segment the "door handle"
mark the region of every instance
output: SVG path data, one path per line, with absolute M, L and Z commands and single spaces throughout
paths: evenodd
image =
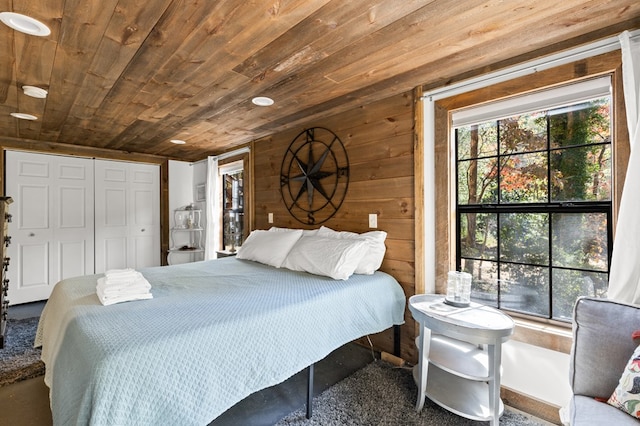
M 35 234 L 31 232 L 31 233 L 28 234 L 29 237 L 34 237 L 35 235 Z

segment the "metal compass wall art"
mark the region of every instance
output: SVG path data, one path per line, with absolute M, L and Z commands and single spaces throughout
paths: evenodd
M 300 222 L 311 225 L 323 223 L 332 217 L 341 206 L 347 191 L 349 178 L 349 163 L 346 149 L 337 135 L 330 130 L 320 127 L 314 127 L 303 131 L 294 138 L 284 155 L 281 167 L 281 192 L 284 203 L 291 215 Z

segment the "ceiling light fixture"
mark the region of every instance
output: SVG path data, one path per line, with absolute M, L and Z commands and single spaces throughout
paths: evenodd
M 29 35 L 40 36 L 47 36 L 51 34 L 50 30 L 46 25 L 39 21 L 26 15 L 10 12 L 0 12 L 0 20 L 5 24 L 11 28 Z
M 25 95 L 36 98 L 46 98 L 48 93 L 47 91 L 43 89 L 38 87 L 25 85 L 26 86 L 22 86 Z
M 258 106 L 270 106 L 274 104 L 274 100 L 268 97 L 255 97 L 252 99 L 252 103 Z
M 30 114 L 23 113 L 13 112 L 9 114 L 14 117 L 19 119 L 30 120 L 35 120 L 39 119 L 35 116 Z
M 176 144 L 180 145 L 185 144 L 187 143 L 183 140 L 175 139 L 170 140 L 170 142 Z

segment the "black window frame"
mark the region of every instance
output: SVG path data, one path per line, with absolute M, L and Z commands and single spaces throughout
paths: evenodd
M 498 199 L 496 203 L 459 204 L 459 166 L 462 162 L 485 159 L 495 158 L 498 169 L 497 176 L 497 187 L 500 188 L 500 159 L 504 157 L 523 154 L 519 152 L 502 154 L 500 148 L 500 130 L 499 120 L 495 120 L 498 134 L 498 146 L 495 155 L 485 155 L 470 159 L 459 159 L 458 129 L 454 127 L 455 175 L 455 235 L 456 266 L 457 270 L 462 270 L 462 259 L 493 262 L 497 265 L 497 271 L 498 281 L 495 307 L 520 314 L 527 317 L 539 318 L 564 323 L 569 320 L 554 318 L 553 306 L 553 269 L 559 269 L 589 272 L 605 273 L 600 270 L 554 266 L 552 253 L 553 241 L 553 213 L 601 213 L 606 214 L 607 226 L 607 281 L 609 276 L 613 241 L 613 193 L 608 201 L 588 201 L 550 202 L 552 182 L 550 178 L 551 171 L 550 160 L 552 152 L 557 150 L 576 149 L 588 146 L 609 145 L 612 155 L 614 147 L 613 140 L 603 142 L 571 145 L 570 147 L 551 147 L 550 138 L 549 120 L 547 118 L 547 144 L 545 149 L 529 151 L 525 153 L 545 152 L 547 160 L 547 203 L 500 203 L 501 192 L 498 188 Z M 500 232 L 497 233 L 497 251 L 495 259 L 468 257 L 462 257 L 461 225 L 462 215 L 469 213 L 495 213 L 497 217 L 497 226 L 500 230 L 500 214 L 519 213 L 549 214 L 548 235 L 548 265 L 544 266 L 520 262 L 502 260 L 500 254 Z M 541 267 L 546 268 L 549 272 L 549 290 L 548 294 L 549 316 L 515 310 L 502 306 L 500 290 L 500 276 L 502 264 L 510 264 Z M 611 116 L 612 123 L 610 132 L 613 136 L 613 112 L 614 98 L 612 93 L 610 99 Z M 614 171 L 612 163 L 610 181 L 613 182 Z

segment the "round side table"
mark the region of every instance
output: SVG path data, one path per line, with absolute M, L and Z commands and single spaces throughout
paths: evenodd
M 410 297 L 409 308 L 414 318 L 420 325 L 420 335 L 415 339 L 419 352 L 419 361 L 414 370 L 414 378 L 418 386 L 417 411 L 422 410 L 426 396 L 447 410 L 470 419 L 482 421 L 490 421 L 491 426 L 497 426 L 504 407 L 500 397 L 501 346 L 513 332 L 514 322 L 510 317 L 496 309 L 471 302 L 469 307 L 455 307 L 444 303 L 444 295 L 421 294 Z

